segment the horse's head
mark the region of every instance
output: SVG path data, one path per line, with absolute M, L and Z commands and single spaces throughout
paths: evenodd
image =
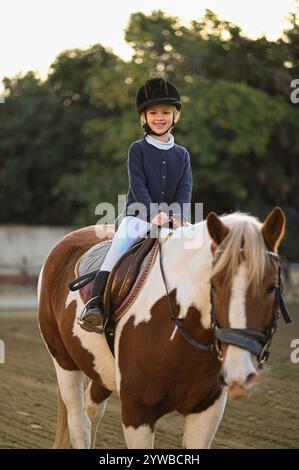
M 253 387 L 256 381 L 257 369 L 267 357 L 271 339 L 275 331 L 278 312 L 278 305 L 281 299 L 281 286 L 279 261 L 276 253 L 285 231 L 285 217 L 283 211 L 279 208 L 275 208 L 267 217 L 263 223 L 250 216 L 242 214 L 234 214 L 220 218 L 214 213 L 210 213 L 207 218 L 207 227 L 212 240 L 211 248 L 213 256 L 213 264 L 211 278 L 212 323 L 219 353 L 223 361 L 219 379 L 222 384 L 227 386 L 231 398 L 245 396 L 249 389 Z

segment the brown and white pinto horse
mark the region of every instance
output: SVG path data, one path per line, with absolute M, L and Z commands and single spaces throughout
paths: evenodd
M 222 344 L 223 362 L 219 362 L 216 351 L 207 352 L 197 349 L 184 338 L 171 318 L 158 257 L 137 298 L 117 325 L 115 339 L 115 360 L 109 349 L 104 336 L 82 330 L 75 322 L 84 307 L 79 292 L 70 292 L 68 285 L 74 278 L 74 267 L 79 257 L 92 246 L 114 232 L 111 225 L 84 228 L 70 233 L 57 244 L 47 258 L 39 278 L 39 323 L 41 333 L 55 366 L 60 391 L 58 421 L 54 447 L 88 448 L 93 447 L 97 426 L 104 413 L 107 399 L 114 390 L 120 396 L 124 434 L 128 448 L 152 448 L 154 444 L 154 430 L 156 421 L 162 416 L 176 409 L 184 419 L 183 447 L 188 448 L 206 448 L 210 446 L 223 416 L 228 391 L 234 396 L 243 396 L 254 386 L 257 373 L 257 358 L 252 352 L 232 344 Z M 285 218 L 281 209 L 275 208 L 262 223 L 252 216 L 239 213 L 218 217 L 212 212 L 204 222 L 178 228 L 163 244 L 163 262 L 173 306 L 185 329 L 192 337 L 205 344 L 213 343 L 213 332 L 211 325 L 210 285 L 213 284 L 213 301 L 218 323 L 222 328 L 247 329 L 265 333 L 270 323 L 275 303 L 275 287 L 279 281 L 278 263 L 267 254 L 277 251 L 285 230 Z

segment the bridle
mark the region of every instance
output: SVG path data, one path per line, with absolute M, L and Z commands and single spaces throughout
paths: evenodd
M 211 283 L 210 291 L 211 313 L 211 320 L 212 328 L 214 333 L 215 345 L 219 360 L 223 360 L 223 355 L 221 345 L 223 343 L 234 345 L 247 350 L 256 355 L 258 362 L 258 367 L 262 369 L 263 363 L 269 358 L 269 349 L 274 335 L 278 328 L 277 323 L 281 313 L 285 322 L 290 324 L 291 320 L 282 295 L 283 289 L 281 274 L 280 258 L 276 253 L 266 250 L 264 254 L 275 260 L 278 266 L 278 284 L 274 287 L 275 291 L 275 296 L 271 320 L 266 332 L 264 333 L 248 329 L 226 328 L 220 328 L 217 319 L 215 304 L 214 300 L 215 288 Z M 221 250 L 215 253 L 221 255 Z M 242 247 L 239 252 L 243 252 Z
M 285 322 L 290 324 L 291 320 L 282 295 L 283 291 L 283 286 L 281 276 L 280 258 L 276 253 L 266 250 L 265 254 L 276 261 L 278 268 L 278 283 L 275 287 L 275 297 L 271 320 L 266 332 L 264 333 L 248 329 L 226 328 L 221 328 L 218 324 L 214 298 L 215 290 L 214 286 L 210 283 L 211 322 L 211 327 L 213 332 L 214 342 L 210 344 L 201 343 L 190 335 L 183 326 L 183 318 L 179 318 L 175 313 L 172 302 L 163 264 L 162 247 L 160 239 L 160 226 L 157 231 L 157 239 L 159 250 L 160 269 L 166 291 L 170 309 L 170 317 L 175 323 L 182 336 L 193 346 L 205 352 L 216 352 L 219 361 L 223 361 L 222 343 L 234 345 L 247 350 L 256 355 L 258 362 L 258 367 L 261 369 L 264 363 L 269 357 L 269 349 L 274 335 L 277 330 L 277 322 L 281 313 Z M 221 256 L 222 250 L 217 250 L 212 263 L 216 262 L 215 256 Z M 239 249 L 242 253 L 243 248 Z

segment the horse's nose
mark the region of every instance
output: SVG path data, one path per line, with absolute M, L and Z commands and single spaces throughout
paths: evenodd
M 245 380 L 230 380 L 225 371 L 221 371 L 218 376 L 218 384 L 222 387 L 226 387 L 231 398 L 235 398 L 242 397 L 246 396 L 251 388 L 255 386 L 257 374 L 251 371 L 246 377 Z
M 218 382 L 220 386 L 226 386 L 227 384 L 225 380 L 224 374 L 221 371 L 218 376 Z
M 244 381 L 239 380 L 235 380 L 231 382 L 228 380 L 224 372 L 220 372 L 218 376 L 218 381 L 219 385 L 224 386 L 230 386 L 237 383 L 238 385 L 243 387 L 248 390 L 254 386 L 256 382 L 256 380 L 257 374 L 253 372 L 250 372 L 247 376 Z
M 243 385 L 247 390 L 251 388 L 255 385 L 256 381 L 257 374 L 253 372 L 252 372 L 250 373 L 249 373 Z

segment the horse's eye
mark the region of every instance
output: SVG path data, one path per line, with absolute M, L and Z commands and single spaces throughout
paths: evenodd
M 216 288 L 214 284 L 211 284 L 211 291 L 214 293 L 216 293 Z
M 275 284 L 271 284 L 267 287 L 266 292 L 268 295 L 272 294 L 275 290 L 276 289 L 276 285 Z

